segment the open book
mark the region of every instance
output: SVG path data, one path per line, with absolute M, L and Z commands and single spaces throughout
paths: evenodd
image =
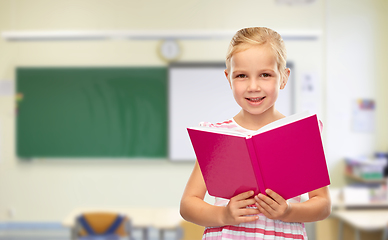
M 270 189 L 276 192 L 286 199 L 292 198 L 301 194 L 329 185 L 330 182 L 320 132 L 318 120 L 316 115 L 310 115 L 306 112 L 293 115 L 268 124 L 251 135 L 245 135 L 239 132 L 227 129 L 207 127 L 197 127 L 187 128 L 203 176 L 210 195 L 217 197 L 230 198 L 243 192 L 254 190 L 255 194 L 261 193 L 266 194 L 264 189 Z

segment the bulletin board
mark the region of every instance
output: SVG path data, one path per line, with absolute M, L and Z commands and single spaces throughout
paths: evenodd
M 17 81 L 16 124 L 16 142 L 17 156 L 21 158 L 32 158 L 39 157 L 60 158 L 64 157 L 79 158 L 111 157 L 126 158 L 167 158 L 168 97 L 167 93 L 168 89 L 167 68 L 163 67 L 117 67 L 31 68 L 21 67 L 16 70 Z
M 178 63 L 172 64 L 169 68 L 169 152 L 169 159 L 173 161 L 194 161 L 196 157 L 189 138 L 186 128 L 195 126 L 204 121 L 213 123 L 225 121 L 235 116 L 241 109 L 239 105 L 235 102 L 229 83 L 224 74 L 225 67 L 225 63 Z M 281 113 L 287 116 L 295 113 L 294 88 L 294 84 L 293 75 L 291 75 L 285 89 L 281 90 L 275 106 Z M 291 62 L 286 64 L 293 71 L 294 65 Z

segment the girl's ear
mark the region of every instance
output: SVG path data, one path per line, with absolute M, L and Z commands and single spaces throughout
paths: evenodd
M 280 89 L 284 89 L 288 81 L 290 74 L 290 68 L 286 68 L 285 71 L 285 73 L 282 77 L 280 88 Z
M 230 82 L 229 74 L 226 68 L 224 71 L 224 73 L 225 75 L 228 80 L 231 90 L 232 89 L 231 80 Z

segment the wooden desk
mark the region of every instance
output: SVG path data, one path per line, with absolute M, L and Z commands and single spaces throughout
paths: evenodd
M 62 226 L 69 227 L 72 231 L 72 239 L 75 239 L 75 234 L 74 230 L 76 217 L 83 213 L 90 212 L 115 212 L 127 215 L 131 220 L 132 225 L 136 228 L 142 229 L 143 233 L 143 239 L 146 240 L 148 239 L 148 234 L 147 230 L 149 227 L 153 227 L 159 230 L 159 238 L 162 239 L 164 238 L 164 234 L 166 230 L 175 230 L 179 231 L 179 227 L 182 220 L 178 208 L 135 208 L 103 207 L 94 207 L 92 208 L 79 208 L 75 209 L 70 213 L 67 216 L 62 222 Z
M 338 240 L 343 240 L 343 222 L 347 223 L 355 229 L 355 239 L 360 240 L 360 231 L 384 231 L 383 238 L 384 239 L 386 238 L 386 234 L 385 230 L 387 226 L 388 222 L 388 209 L 370 209 L 366 210 L 358 209 L 349 209 L 351 210 L 343 209 L 339 210 L 332 210 L 332 216 L 339 219 L 339 231 Z

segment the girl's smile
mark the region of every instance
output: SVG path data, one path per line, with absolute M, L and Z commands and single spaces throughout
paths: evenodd
M 265 97 L 257 97 L 255 98 L 246 98 L 246 99 L 251 105 L 256 106 L 260 105 L 263 101 L 264 101 Z

